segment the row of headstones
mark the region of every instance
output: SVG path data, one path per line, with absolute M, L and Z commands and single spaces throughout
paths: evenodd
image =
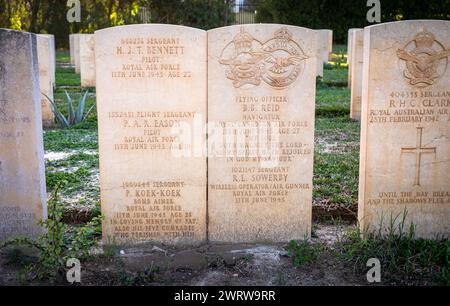
M 81 87 L 95 87 L 95 45 L 94 34 L 69 34 L 70 58 L 70 64 L 75 67 L 75 72 L 80 75 Z
M 39 89 L 41 93 L 40 98 L 41 101 L 42 123 L 44 127 L 53 127 L 55 123 L 55 117 L 50 100 L 54 101 L 55 78 L 56 74 L 56 52 L 54 35 L 46 34 L 36 34 L 37 44 L 37 52 L 39 72 Z M 93 35 L 75 34 L 77 35 L 70 35 L 71 55 L 71 64 L 75 66 L 76 73 L 81 74 L 81 87 L 95 87 L 95 73 Z M 76 45 L 76 64 L 72 46 Z M 77 40 L 73 39 L 73 36 L 77 36 Z
M 347 46 L 348 54 L 347 60 L 348 66 L 348 87 L 351 91 L 350 104 L 350 117 L 355 120 L 361 120 L 361 111 L 362 93 L 363 75 L 364 41 L 364 29 L 353 28 L 348 31 L 348 42 Z
M 271 24 L 234 26 L 207 31 L 173 25 L 137 25 L 109 28 L 95 32 L 95 57 L 100 159 L 100 178 L 104 241 L 115 243 L 149 241 L 177 244 L 202 242 L 206 240 L 239 242 L 284 241 L 309 237 L 311 230 L 314 142 L 315 86 L 317 70 L 317 31 L 291 26 Z M 406 224 L 417 224 L 417 236 L 433 238 L 437 235 L 450 236 L 450 74 L 447 68 L 450 46 L 449 21 L 405 21 L 366 27 L 363 69 L 359 207 L 358 218 L 362 228 L 387 230 L 391 218 L 407 211 Z M 1 75 L 2 89 L 0 101 L 5 101 L 1 119 L 5 124 L 0 136 L 0 146 L 9 149 L 0 151 L 0 188 L 1 217 L 0 239 L 7 233 L 28 233 L 16 231 L 26 224 L 30 228 L 45 209 L 41 129 L 34 119 L 40 110 L 33 108 L 36 75 L 33 70 L 33 34 L 1 30 L 0 66 L 7 71 Z M 7 55 L 17 42 L 28 39 L 28 45 L 12 56 Z M 17 80 L 22 91 L 14 90 L 11 80 Z
M 95 87 L 95 45 L 94 34 L 72 34 L 69 36 L 70 54 L 70 62 L 75 68 L 75 73 L 80 74 L 81 86 L 84 87 Z M 317 76 L 323 77 L 323 64 L 326 64 L 331 59 L 333 42 L 333 30 L 316 30 L 318 37 L 318 56 L 321 60 L 317 61 Z
M 42 108 L 43 127 L 53 127 L 55 118 L 49 99 L 53 101 L 54 97 L 56 59 L 55 54 L 55 42 L 54 35 L 37 34 L 38 46 L 38 58 L 40 77 L 41 104 Z M 80 75 L 81 87 L 95 87 L 95 47 L 94 34 L 72 34 L 69 36 L 70 54 L 70 64 L 75 67 L 75 72 Z M 323 64 L 328 62 L 331 58 L 333 37 L 332 30 L 317 30 L 319 44 L 317 52 L 322 61 L 317 61 L 317 76 L 323 77 Z

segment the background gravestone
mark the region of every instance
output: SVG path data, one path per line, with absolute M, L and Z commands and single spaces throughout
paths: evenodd
M 361 116 L 362 85 L 362 76 L 364 45 L 364 29 L 360 29 L 354 31 L 352 35 L 352 47 L 351 47 L 353 55 L 351 59 L 352 62 L 350 66 L 351 72 L 351 102 L 350 117 L 356 120 L 360 120 Z
M 316 43 L 317 31 L 297 27 L 273 24 L 262 24 L 225 27 L 208 31 L 208 123 L 213 130 L 208 137 L 208 211 L 209 237 L 210 241 L 235 242 L 285 241 L 309 237 L 311 228 L 313 156 L 314 148 L 314 112 L 317 48 Z
M 46 218 L 46 195 L 41 113 L 40 106 L 39 77 L 39 70 L 37 60 L 36 36 L 34 34 L 9 30 L 0 29 L 0 187 L 0 240 L 21 236 L 35 237 L 41 232 L 41 228 L 36 224 L 40 220 Z
M 380 228 L 384 234 L 392 217 L 400 216 L 396 223 L 402 219 L 405 209 L 407 210 L 405 230 L 408 230 L 411 223 L 416 225 L 416 234 L 420 237 L 434 238 L 438 235 L 450 237 L 450 50 L 450 21 L 430 21 L 406 21 L 382 24 L 365 28 L 364 45 L 362 122 L 359 200 L 359 216 L 361 227 L 376 230 Z
M 74 46 L 74 38 L 75 34 L 70 34 L 69 37 L 69 43 L 70 59 L 70 64 L 74 66 L 75 64 Z
M 319 76 L 323 77 L 323 65 L 327 63 L 328 63 L 330 57 L 332 52 L 332 30 L 316 30 L 317 36 L 318 55 L 317 68 L 317 76 Z M 331 38 L 331 45 L 330 42 L 330 36 Z
M 47 37 L 50 39 L 50 74 L 53 87 L 55 87 L 56 83 L 56 78 L 55 80 L 56 74 L 56 53 L 55 36 L 50 34 L 38 34 L 38 36 L 42 36 Z
M 54 88 L 56 85 L 56 52 L 55 39 L 54 35 L 48 34 L 37 34 L 37 36 L 41 36 L 46 37 L 50 39 L 50 50 L 49 48 L 50 54 L 50 75 L 53 86 Z
M 101 196 L 102 211 L 106 218 L 103 223 L 103 240 L 121 243 L 143 241 L 153 241 L 174 244 L 190 244 L 206 241 L 206 156 L 193 148 L 203 151 L 204 141 L 190 143 L 196 134 L 201 136 L 206 118 L 206 77 L 207 73 L 206 42 L 206 31 L 187 27 L 170 25 L 131 25 L 100 30 L 95 33 L 96 86 L 99 129 Z M 179 128 L 186 128 L 185 134 L 179 132 Z
M 353 33 L 357 30 L 362 30 L 358 28 L 352 28 L 348 30 L 347 50 L 347 54 L 348 74 L 348 88 L 351 88 L 351 75 L 352 69 L 351 71 L 352 57 L 352 51 Z
M 319 33 L 320 37 L 321 55 L 322 61 L 325 65 L 331 59 L 332 49 L 332 39 L 333 31 L 324 29 L 325 30 L 317 30 L 320 34 Z
M 81 34 L 79 40 L 80 38 L 80 69 L 81 87 L 95 87 L 95 50 L 94 52 L 95 44 L 95 39 L 93 34 Z
M 332 59 L 333 45 L 333 31 L 331 30 L 323 30 L 321 31 L 326 31 L 327 35 L 328 52 L 327 61 L 327 62 L 331 60 Z
M 39 76 L 40 90 L 41 94 L 40 96 L 41 102 L 42 122 L 44 127 L 51 127 L 54 123 L 54 116 L 49 98 L 53 101 L 54 97 L 53 92 L 53 84 L 52 80 L 53 68 L 51 64 L 52 60 L 51 49 L 52 45 L 51 38 L 47 36 L 41 35 L 37 35 L 37 52 L 38 56 Z
M 83 35 L 81 34 L 74 34 L 73 39 L 73 49 L 74 59 L 75 73 L 80 74 L 80 35 Z

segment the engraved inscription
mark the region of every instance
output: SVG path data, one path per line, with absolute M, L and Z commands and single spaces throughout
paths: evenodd
M 391 92 L 385 103 L 388 107 L 380 107 L 369 109 L 369 124 L 377 124 L 400 123 L 406 124 L 411 123 L 422 124 L 427 123 L 446 122 L 450 122 L 450 91 L 436 91 L 419 90 L 415 91 L 399 91 Z
M 367 200 L 367 204 L 372 205 L 397 205 L 420 204 L 450 204 L 450 191 L 440 191 L 436 190 L 434 191 L 383 191 L 372 197 Z
M 123 198 L 123 203 L 126 209 L 115 212 L 108 221 L 110 224 L 114 237 L 121 239 L 143 240 L 147 239 L 164 238 L 194 237 L 200 223 L 198 218 L 194 217 L 192 212 L 183 210 L 179 202 L 182 197 L 182 193 L 186 183 L 182 181 L 128 181 L 122 182 Z
M 8 107 L 10 103 L 6 100 L 0 98 L 0 123 L 4 125 L 2 130 L 0 130 L 0 139 L 15 139 L 23 137 L 27 128 L 31 121 L 30 117 L 19 113 L 10 111 Z
M 287 202 L 290 193 L 302 190 L 310 190 L 312 186 L 307 182 L 300 181 L 293 183 L 290 179 L 292 171 L 289 165 L 313 154 L 313 144 L 297 140 L 300 135 L 310 128 L 310 124 L 306 121 L 284 119 L 281 115 L 290 102 L 287 95 L 260 96 L 256 95 L 236 95 L 233 102 L 239 106 L 241 113 L 241 120 L 237 122 L 219 122 L 225 140 L 224 147 L 215 148 L 214 154 L 226 157 L 225 161 L 229 166 L 231 180 L 224 184 L 210 184 L 211 190 L 227 192 L 231 193 L 235 204 L 278 204 Z M 264 164 L 270 166 L 265 168 Z M 222 155 L 216 153 L 220 151 Z
M 108 113 L 108 119 L 119 125 L 126 134 L 117 138 L 117 141 L 111 143 L 116 151 L 139 151 L 156 150 L 165 151 L 177 149 L 178 150 L 191 150 L 191 144 L 185 141 L 178 136 L 172 134 L 171 129 L 185 122 L 192 122 L 198 114 L 194 112 L 166 111 L 122 111 L 118 112 L 114 111 Z
M 35 228 L 34 224 L 35 220 L 33 213 L 23 211 L 19 206 L 3 205 L 5 206 L 0 207 L 0 220 L 3 220 L 0 224 L 0 241 L 2 238 L 11 237 L 12 235 L 23 234 L 29 234 L 33 235 L 35 232 Z
M 192 72 L 184 68 L 183 61 L 179 60 L 185 55 L 185 47 L 180 38 L 176 38 L 138 37 L 133 38 L 123 38 L 116 47 L 114 51 L 116 56 L 128 60 L 122 64 L 120 69 L 112 71 L 112 78 L 147 79 L 180 79 L 192 77 Z
M 6 117 L 7 115 L 7 109 L 6 111 L 7 104 L 7 100 L 0 100 L 0 117 Z

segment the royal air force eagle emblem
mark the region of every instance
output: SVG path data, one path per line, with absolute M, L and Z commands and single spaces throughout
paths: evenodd
M 406 47 L 397 50 L 397 55 L 400 60 L 400 68 L 403 75 L 409 84 L 421 88 L 433 85 L 446 71 L 450 54 L 450 50 L 445 48 L 435 37 L 432 33 L 425 30 L 415 35 L 413 39 L 404 46 Z

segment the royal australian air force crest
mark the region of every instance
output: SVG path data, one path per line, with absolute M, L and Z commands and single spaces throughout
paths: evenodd
M 255 86 L 259 86 L 263 82 L 276 89 L 281 89 L 286 87 L 293 83 L 303 71 L 305 66 L 305 61 L 308 57 L 300 46 L 292 39 L 292 35 L 286 28 L 282 28 L 276 31 L 273 37 L 266 42 L 262 42 L 256 39 L 242 28 L 232 41 L 228 43 L 222 51 L 219 61 L 220 64 L 227 66 L 226 77 L 231 80 L 235 88 L 250 88 Z
M 446 72 L 448 64 L 448 58 L 450 55 L 450 49 L 446 49 L 436 38 L 435 35 L 425 30 L 423 30 L 415 35 L 413 39 L 406 44 L 403 49 L 397 49 L 397 55 L 399 59 L 400 68 L 404 77 L 409 84 L 419 88 L 423 88 L 432 85 L 440 79 Z

